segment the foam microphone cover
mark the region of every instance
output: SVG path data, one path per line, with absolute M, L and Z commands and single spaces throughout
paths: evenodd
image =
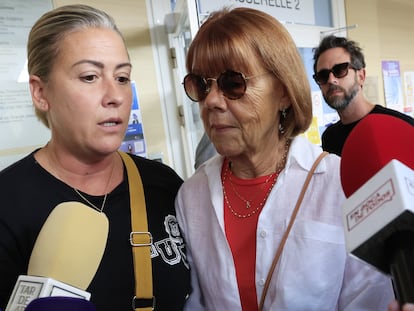
M 382 168 L 394 158 L 414 170 L 414 127 L 407 122 L 393 116 L 382 114 L 369 114 L 358 123 L 351 132 L 346 140 L 342 151 L 340 169 L 341 183 L 346 197 L 350 196 L 372 177 Z
M 85 290 L 90 284 L 98 268 L 104 252 L 108 235 L 109 223 L 105 214 L 99 212 L 80 202 L 65 202 L 56 206 L 48 217 L 41 230 L 35 243 L 30 259 L 28 269 L 28 275 L 46 277 L 54 279 L 75 287 Z
M 55 297 L 44 297 L 35 299 L 29 303 L 25 309 L 25 311 L 96 311 L 95 306 L 90 302 L 84 299 L 71 297 L 66 297 L 59 296 Z

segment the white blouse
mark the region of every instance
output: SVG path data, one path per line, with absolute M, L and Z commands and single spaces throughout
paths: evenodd
M 340 181 L 339 170 L 340 158 L 332 154 L 323 159 L 316 170 L 306 193 L 298 214 L 273 275 L 265 300 L 264 310 L 291 310 L 322 311 L 347 310 L 351 311 L 366 310 L 387 310 L 387 305 L 394 297 L 390 279 L 364 263 L 346 254 L 341 205 L 345 200 Z M 206 162 L 182 185 L 176 200 L 177 217 L 187 245 L 187 258 L 191 267 L 193 292 L 188 301 L 185 310 L 194 311 L 202 310 L 229 311 L 241 310 L 236 275 L 231 252 L 224 230 L 223 196 L 220 175 L 223 158 L 218 155 Z M 313 163 L 322 150 L 301 136 L 293 140 L 288 156 L 286 167 L 278 178 L 259 217 L 257 231 L 256 286 L 259 303 L 265 281 L 277 248 L 285 231 L 305 178 Z

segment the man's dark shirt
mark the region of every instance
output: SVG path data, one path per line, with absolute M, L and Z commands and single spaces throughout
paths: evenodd
M 340 120 L 337 122 L 331 125 L 323 132 L 322 137 L 322 147 L 325 151 L 336 154 L 341 156 L 342 150 L 344 144 L 346 139 L 352 130 L 358 123 L 362 119 L 348 124 L 343 124 Z M 392 109 L 386 108 L 380 105 L 376 105 L 369 114 L 377 113 L 381 114 L 385 114 L 389 115 L 394 116 L 403 120 L 414 126 L 414 118 L 400 112 Z

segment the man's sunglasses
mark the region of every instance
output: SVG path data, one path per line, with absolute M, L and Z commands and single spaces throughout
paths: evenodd
M 207 78 L 191 73 L 187 74 L 184 78 L 183 83 L 184 89 L 187 95 L 192 101 L 197 102 L 204 100 L 207 96 L 211 89 L 212 82 L 216 81 L 218 87 L 223 93 L 223 95 L 229 99 L 234 100 L 240 99 L 245 93 L 247 87 L 246 82 L 250 79 L 259 76 L 259 75 L 247 77 L 242 73 L 233 71 L 231 70 L 227 70 L 219 75 L 217 78 Z
M 331 71 L 336 78 L 341 78 L 345 77 L 348 73 L 349 68 L 356 70 L 358 69 L 354 67 L 348 62 L 344 62 L 346 63 L 342 63 L 334 65 L 331 69 L 323 69 L 314 74 L 313 77 L 315 81 L 318 85 L 323 85 L 327 83 L 328 82 Z

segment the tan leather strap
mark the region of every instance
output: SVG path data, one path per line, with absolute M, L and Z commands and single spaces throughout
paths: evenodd
M 135 277 L 135 296 L 132 300 L 132 309 L 142 311 L 152 311 L 155 307 L 155 299 L 153 295 L 152 264 L 151 266 L 151 252 L 152 236 L 148 229 L 145 199 L 143 187 L 139 172 L 132 158 L 124 152 L 119 151 L 127 170 L 130 197 L 131 219 L 131 226 L 132 230 L 130 236 L 130 242 L 132 246 Z
M 265 282 L 258 310 L 261 311 L 263 308 L 265 297 L 267 293 L 273 273 L 282 252 L 288 236 L 298 212 L 306 191 L 314 172 L 316 168 L 320 162 L 328 153 L 324 151 L 317 158 L 309 171 L 300 193 L 295 207 L 292 213 L 288 226 L 280 243 L 274 258 L 270 269 L 267 276 L 266 282 Z

